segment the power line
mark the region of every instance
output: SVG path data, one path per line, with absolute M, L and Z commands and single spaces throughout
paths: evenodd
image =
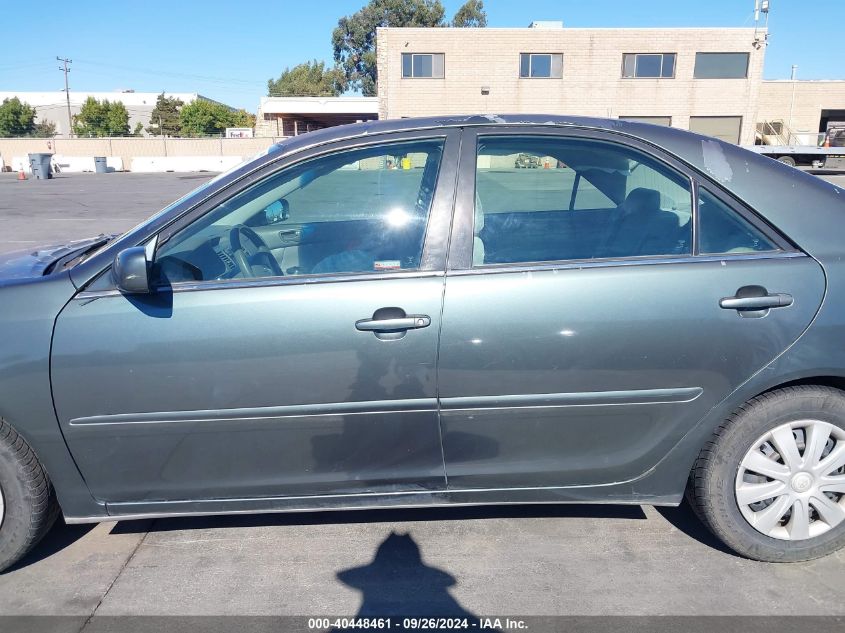
M 212 83 L 252 85 L 265 85 L 265 81 L 243 79 L 243 78 L 213 76 L 197 74 L 177 72 L 160 69 L 141 68 L 137 67 L 100 62 L 88 60 L 78 60 L 78 62 L 89 65 L 120 70 L 127 70 L 139 73 L 160 76 L 168 76 L 177 78 L 192 79 Z

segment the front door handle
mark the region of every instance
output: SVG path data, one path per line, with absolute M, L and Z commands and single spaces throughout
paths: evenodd
M 741 311 L 766 311 L 773 308 L 787 307 L 793 305 L 793 298 L 790 294 L 782 293 L 769 293 L 763 286 L 744 286 L 738 290 L 735 296 L 722 298 L 719 302 L 720 308 Z
M 737 310 L 748 309 L 755 310 L 782 307 L 787 307 L 793 304 L 793 299 L 791 295 L 781 293 L 757 297 L 731 297 L 720 299 L 720 307 L 727 309 L 733 309 Z
M 393 332 L 404 331 L 410 329 L 423 328 L 429 326 L 431 322 L 431 318 L 426 315 L 408 315 L 404 317 L 379 319 L 377 318 L 364 319 L 360 320 L 355 323 L 355 327 L 360 331 L 389 332 Z

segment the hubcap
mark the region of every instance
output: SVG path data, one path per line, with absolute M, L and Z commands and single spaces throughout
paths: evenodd
M 1 528 L 3 523 L 4 517 L 5 509 L 3 493 L 2 488 L 0 488 L 0 526 Z
M 766 536 L 783 540 L 802 540 L 818 536 L 837 526 L 845 520 L 845 431 L 827 422 L 816 420 L 801 420 L 781 425 L 761 436 L 746 454 L 740 463 L 735 484 L 736 501 L 742 514 L 752 527 Z

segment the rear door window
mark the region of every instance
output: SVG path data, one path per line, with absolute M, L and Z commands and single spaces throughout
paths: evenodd
M 704 187 L 699 187 L 698 203 L 699 221 L 699 251 L 703 254 L 749 253 L 778 250 L 777 246 L 757 228 Z
M 477 149 L 473 265 L 653 256 L 692 255 L 691 189 L 688 179 L 644 152 L 610 142 L 547 136 L 491 136 L 481 138 Z

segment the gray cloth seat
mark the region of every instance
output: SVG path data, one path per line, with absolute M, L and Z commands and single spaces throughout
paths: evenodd
M 618 210 L 618 214 L 613 218 L 610 232 L 596 257 L 625 257 L 673 254 L 677 253 L 680 233 L 679 217 L 674 213 L 660 209 L 660 191 L 646 188 L 637 188 L 630 192 Z

